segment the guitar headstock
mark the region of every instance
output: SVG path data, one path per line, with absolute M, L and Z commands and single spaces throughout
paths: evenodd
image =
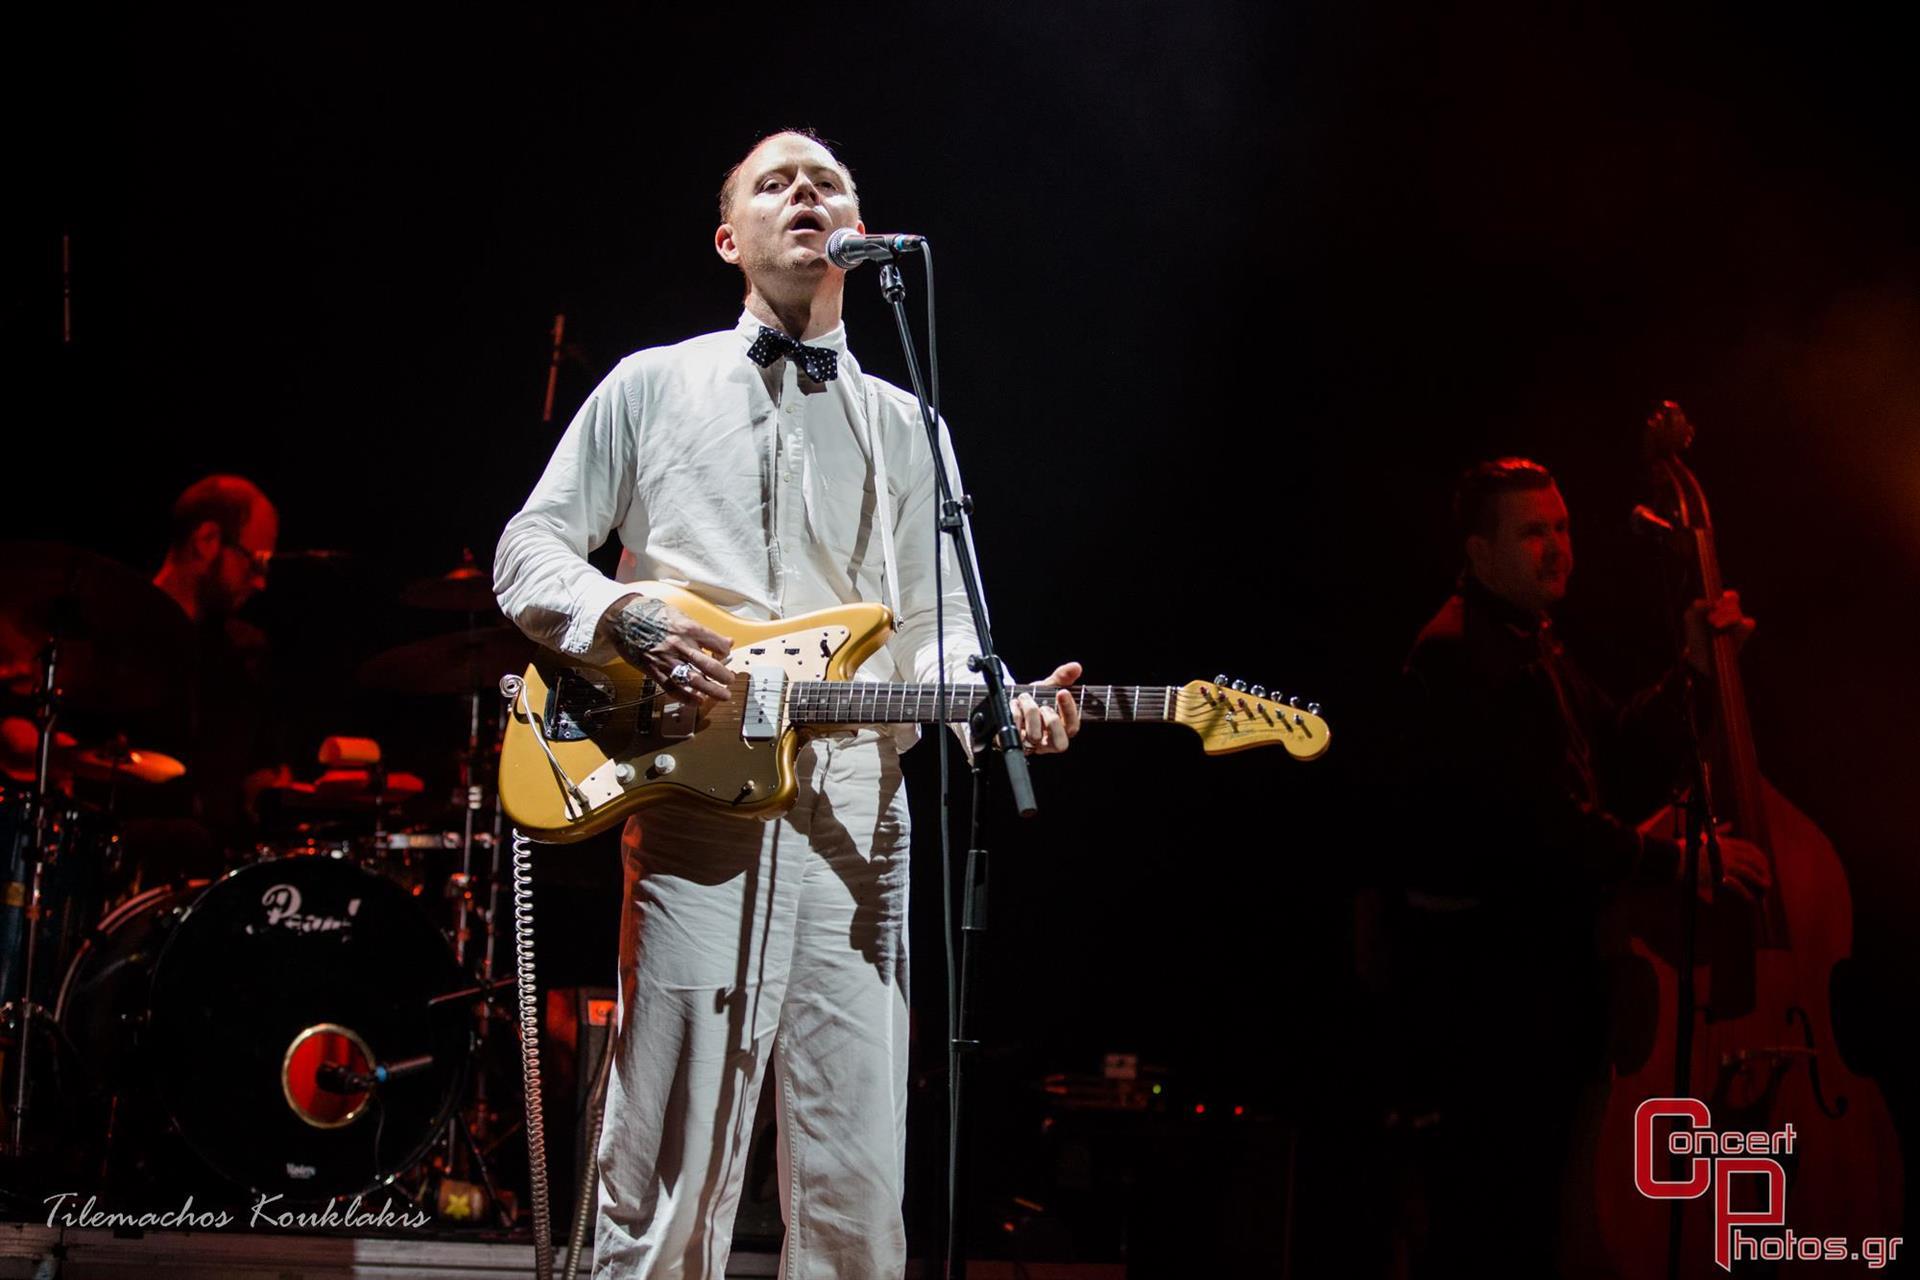
M 1651 465 L 1656 482 L 1671 492 L 1673 524 L 1689 530 L 1711 529 L 1711 519 L 1700 486 L 1681 456 L 1693 443 L 1697 431 L 1678 404 L 1669 400 L 1660 403 L 1647 418 L 1644 445 L 1645 457 Z
M 1181 688 L 1172 718 L 1197 732 L 1207 754 L 1220 754 L 1269 745 L 1281 745 L 1295 759 L 1312 760 L 1323 754 L 1329 746 L 1330 730 L 1317 703 L 1309 702 L 1303 708 L 1298 697 L 1283 699 L 1277 690 L 1269 697 L 1266 688 L 1220 677 L 1215 682 L 1193 681 Z

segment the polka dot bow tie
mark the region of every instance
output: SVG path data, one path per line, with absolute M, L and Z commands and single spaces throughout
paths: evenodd
M 806 377 L 815 382 L 824 383 L 837 378 L 837 351 L 827 348 L 806 346 L 785 334 L 763 325 L 747 354 L 762 369 L 783 356 L 792 359 Z

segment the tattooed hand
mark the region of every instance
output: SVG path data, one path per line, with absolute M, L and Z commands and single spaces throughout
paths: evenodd
M 722 660 L 731 651 L 731 640 L 706 628 L 664 602 L 636 594 L 612 606 L 602 618 L 602 632 L 624 659 L 647 672 L 660 686 L 693 696 L 701 703 L 730 700 L 731 674 Z M 683 664 L 692 669 L 683 681 L 673 679 L 673 671 Z

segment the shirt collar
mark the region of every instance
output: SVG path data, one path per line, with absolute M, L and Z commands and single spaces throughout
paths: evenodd
M 1521 635 L 1533 635 L 1545 628 L 1551 628 L 1550 620 L 1546 615 L 1522 608 L 1499 596 L 1480 582 L 1470 570 L 1464 570 L 1461 575 L 1459 591 L 1466 600 Z

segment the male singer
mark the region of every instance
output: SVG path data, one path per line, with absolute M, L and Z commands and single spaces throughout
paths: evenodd
M 714 250 L 745 276 L 745 307 L 734 327 L 625 358 L 579 409 L 523 510 L 506 525 L 495 561 L 500 606 L 532 639 L 573 654 L 604 646 L 698 700 L 727 699 L 729 641 L 629 584 L 652 579 L 683 585 L 740 616 L 765 620 L 856 601 L 886 601 L 901 624 L 890 645 L 862 667 L 861 678 L 927 680 L 936 672 L 934 554 L 944 556 L 946 655 L 951 679 L 977 648 L 955 557 L 934 531 L 935 466 L 914 398 L 859 368 L 840 319 L 845 275 L 823 253 L 833 229 L 864 230 L 851 172 L 815 136 L 787 131 L 763 138 L 724 179 Z M 776 1074 L 781 1194 L 786 1224 L 783 1277 L 900 1277 L 906 1264 L 902 1198 L 907 1073 L 907 810 L 897 755 L 916 733 L 870 726 L 810 738 L 798 757 L 799 797 L 789 814 L 763 823 L 664 805 L 627 824 L 618 1039 L 601 1143 L 596 1277 L 718 1277 L 724 1273 L 754 1111 L 769 1060 Z M 1016 709 L 1028 751 L 1062 751 L 1079 726 L 1076 705 L 1064 692 L 1048 705 L 1023 697 Z M 616 528 L 623 548 L 614 578 L 603 577 L 585 559 Z M 1070 686 L 1081 667 L 1064 663 L 1048 682 Z

